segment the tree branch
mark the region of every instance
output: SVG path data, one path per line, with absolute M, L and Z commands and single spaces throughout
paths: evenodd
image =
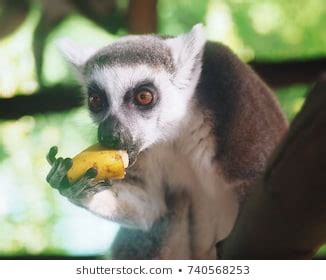
M 59 85 L 49 88 L 43 88 L 41 92 L 26 96 L 27 95 L 20 95 L 10 98 L 0 98 L 0 119 L 16 119 L 22 116 L 27 115 L 41 114 L 45 113 L 60 112 L 66 111 L 80 106 L 83 104 L 83 98 L 78 87 L 71 87 Z
M 0 98 L 0 119 L 15 119 L 25 115 L 31 115 L 43 113 L 60 112 L 75 108 L 81 105 L 81 95 L 77 87 L 72 87 L 59 85 L 49 88 L 42 88 L 40 92 L 36 92 L 32 95 L 26 96 L 17 96 L 10 98 Z M 270 85 L 276 87 L 289 86 L 295 82 L 303 84 L 308 84 L 316 80 L 321 73 L 326 70 L 326 58 L 321 58 L 317 60 L 304 61 L 296 60 L 274 63 L 261 62 L 255 61 L 250 64 L 258 71 L 258 73 L 265 81 L 269 81 Z
M 0 11 L 1 9 L 0 18 L 0 38 L 2 38 L 9 35 L 13 32 L 23 23 L 27 16 L 30 8 L 30 1 L 26 0 L 0 0 Z
M 122 28 L 127 28 L 127 22 L 126 15 L 124 11 L 118 9 L 116 0 L 95 1 L 83 0 L 70 0 L 73 4 L 82 15 L 91 20 L 109 32 L 115 34 Z
M 265 61 L 253 61 L 249 63 L 252 67 L 259 75 L 270 87 L 275 88 L 285 87 L 294 84 L 309 84 L 313 83 L 320 77 L 323 72 L 326 72 L 326 58 L 312 58 L 314 59 L 300 60 L 288 60 L 280 62 Z
M 128 17 L 128 29 L 129 33 L 134 34 L 138 34 L 155 33 L 157 29 L 157 0 L 129 0 Z
M 233 230 L 227 239 L 218 244 L 218 253 L 222 259 L 311 259 L 321 245 L 326 242 L 326 75 L 322 80 L 315 86 L 307 99 L 303 108 L 292 124 L 287 135 L 275 153 L 263 177 L 257 184 L 244 206 Z

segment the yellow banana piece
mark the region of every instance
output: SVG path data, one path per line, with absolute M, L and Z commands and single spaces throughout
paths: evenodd
M 97 175 L 94 180 L 98 181 L 108 179 L 123 179 L 125 176 L 125 168 L 127 168 L 129 163 L 128 155 L 126 151 L 116 150 L 111 150 L 102 146 L 97 144 L 91 146 L 75 156 L 73 159 L 73 163 L 72 167 L 68 170 L 67 175 L 69 182 L 72 183 L 76 182 L 80 177 L 84 175 L 87 170 L 93 167 L 97 168 Z

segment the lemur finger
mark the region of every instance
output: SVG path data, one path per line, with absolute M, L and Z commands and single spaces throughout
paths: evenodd
M 71 168 L 72 164 L 72 160 L 69 158 L 64 159 L 60 158 L 59 159 L 55 161 L 47 177 L 47 182 L 49 182 L 52 187 L 57 188 L 61 187 L 61 183 L 63 183 L 63 180 L 68 170 Z M 65 187 L 69 186 L 69 183 L 67 179 L 64 185 Z
M 51 169 L 48 174 L 46 178 L 46 180 L 49 184 L 51 181 L 51 179 L 54 173 L 56 172 L 60 162 L 57 160 L 56 159 L 52 165 Z
M 52 187 L 57 189 L 57 188 L 61 187 L 61 184 L 66 183 L 62 186 L 67 187 L 70 185 L 69 184 L 68 180 L 66 177 L 67 171 L 71 168 L 72 164 L 72 160 L 69 158 L 64 159 L 60 158 L 59 159 L 55 161 L 46 179 L 47 181 Z M 67 179 L 64 181 L 65 177 Z
M 68 187 L 63 187 L 59 189 L 60 194 L 69 198 L 72 198 L 77 197 L 83 192 L 85 188 L 91 187 L 92 183 L 91 184 L 92 179 L 96 177 L 97 173 L 96 167 L 95 169 L 94 167 L 89 169 L 86 172 L 77 182 L 72 185 Z
M 63 158 L 59 157 L 61 158 L 56 159 L 47 177 L 47 180 L 48 182 L 51 186 L 56 188 L 59 187 L 59 180 L 56 179 L 61 175 L 59 174 L 62 168 L 60 168 L 63 162 Z
M 66 175 L 69 169 L 72 167 L 73 163 L 72 159 L 71 158 L 67 158 L 65 159 L 64 159 L 62 164 L 61 175 L 63 176 L 59 184 L 59 187 L 62 188 L 67 188 L 71 186 L 71 185 Z
M 68 170 L 72 167 L 73 163 L 72 159 L 70 158 L 65 158 L 63 163 L 66 170 Z
M 58 150 L 57 146 L 52 146 L 54 147 L 51 147 L 47 155 L 47 160 L 50 165 L 54 165 L 53 164 L 56 160 L 56 158 L 55 157 L 58 151 Z
M 95 167 L 91 167 L 93 168 L 88 169 L 84 176 L 85 177 L 87 177 L 89 179 L 95 178 L 97 175 L 97 169 Z
M 58 158 L 55 163 L 56 168 L 54 172 L 52 173 L 51 171 L 51 177 L 50 175 L 49 181 L 50 185 L 55 188 L 61 188 L 64 177 L 66 177 L 67 172 L 71 165 L 70 159 L 66 160 L 62 158 Z

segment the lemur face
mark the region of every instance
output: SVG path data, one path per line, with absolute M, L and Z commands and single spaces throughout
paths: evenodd
M 99 125 L 98 132 L 98 139 L 101 144 L 114 148 L 127 149 L 132 160 L 141 151 L 157 143 L 170 140 L 177 136 L 178 127 L 186 117 L 187 109 L 197 83 L 201 68 L 201 55 L 205 41 L 201 25 L 196 25 L 191 32 L 174 38 L 161 38 L 155 35 L 127 36 L 97 51 L 83 51 L 78 55 L 78 48 L 64 42 L 61 47 L 67 58 L 76 67 L 80 79 L 86 90 L 87 104 L 92 119 Z
M 135 37 L 123 39 L 100 51 L 87 61 L 84 70 L 84 75 L 87 87 L 88 107 L 93 120 L 99 124 L 99 142 L 108 146 L 127 149 L 129 153 L 142 151 L 156 142 L 164 140 L 165 134 L 169 134 L 169 129 L 181 119 L 185 109 L 184 95 L 178 93 L 172 80 L 175 69 L 172 56 L 167 48 L 159 39 Z

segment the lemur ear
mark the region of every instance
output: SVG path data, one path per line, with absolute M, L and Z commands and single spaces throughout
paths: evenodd
M 196 24 L 189 33 L 186 33 L 171 39 L 167 39 L 166 42 L 171 49 L 175 64 L 177 68 L 177 78 L 189 79 L 192 74 L 192 72 L 196 70 L 196 62 L 200 67 L 199 61 L 200 61 L 204 46 L 206 42 L 206 37 L 203 25 L 201 24 Z
M 62 38 L 57 41 L 56 44 L 59 50 L 63 55 L 67 62 L 73 66 L 77 72 L 81 72 L 82 68 L 85 63 L 97 50 L 98 49 L 92 48 L 88 48 L 82 47 L 77 44 L 71 40 L 67 38 Z

